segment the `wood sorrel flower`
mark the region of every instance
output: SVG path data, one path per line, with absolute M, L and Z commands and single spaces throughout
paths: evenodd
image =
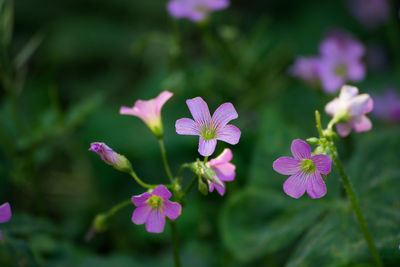
M 163 136 L 163 130 L 161 116 L 161 110 L 164 104 L 172 97 L 173 93 L 166 91 L 162 91 L 156 98 L 145 101 L 146 100 L 137 100 L 132 108 L 126 107 L 124 106 L 120 108 L 120 114 L 126 115 L 130 115 L 138 117 L 143 120 L 153 133 L 159 138 Z
M 0 223 L 4 223 L 10 220 L 11 218 L 11 208 L 9 203 L 7 202 L 0 206 Z M 0 230 L 0 241 L 2 238 L 2 233 Z
M 205 165 L 215 171 L 219 179 L 223 185 L 224 185 L 224 181 L 233 181 L 235 177 L 235 170 L 236 166 L 229 162 L 232 160 L 233 156 L 232 152 L 230 149 L 226 148 L 219 156 L 214 159 L 212 159 L 208 162 Z M 209 185 L 209 191 L 212 193 L 215 187 L 216 189 L 221 196 L 223 196 L 225 192 L 225 187 L 212 182 L 213 181 L 207 180 Z
M 365 75 L 365 65 L 360 61 L 365 51 L 364 46 L 354 38 L 342 32 L 335 32 L 322 41 L 319 48 L 321 56 L 321 71 L 320 69 L 322 87 L 326 92 L 331 93 L 336 92 L 342 85 L 348 81 L 359 81 L 363 79 Z
M 322 198 L 327 192 L 326 186 L 320 174 L 326 175 L 330 173 L 331 169 L 331 160 L 329 156 L 322 154 L 318 154 L 311 156 L 311 148 L 307 143 L 299 139 L 295 139 L 291 145 L 291 150 L 294 158 L 288 157 L 281 157 L 274 161 L 273 167 L 276 172 L 286 175 L 292 175 L 284 182 L 283 189 L 286 194 L 296 199 L 301 197 L 304 193 L 306 191 L 311 198 Z
M 358 95 L 358 88 L 351 86 L 346 85 L 342 87 L 339 97 L 334 99 L 325 106 L 326 113 L 334 117 L 334 121 L 340 122 L 335 125 L 340 136 L 346 136 L 350 133 L 353 128 L 355 132 L 360 132 L 369 131 L 372 127 L 372 123 L 364 114 L 371 112 L 373 108 L 373 101 L 369 94 L 362 94 Z
M 227 8 L 229 5 L 229 0 L 172 0 L 167 3 L 167 8 L 171 16 L 178 18 L 186 18 L 192 21 L 197 22 L 204 20 L 210 12 Z
M 172 220 L 174 220 L 181 215 L 181 204 L 174 202 L 168 200 L 172 195 L 168 189 L 164 185 L 160 185 L 150 192 L 146 192 L 140 195 L 132 197 L 132 202 L 137 208 L 133 211 L 132 222 L 139 225 L 146 223 L 146 231 L 154 233 L 159 233 L 163 232 L 165 224 L 165 216 Z
M 109 147 L 104 143 L 100 142 L 93 142 L 95 143 L 91 143 L 89 150 L 90 151 L 96 152 L 101 158 L 104 162 L 112 166 L 119 171 L 130 172 L 132 169 L 131 165 L 129 161 L 126 157 L 115 152 Z
M 350 0 L 349 3 L 350 10 L 352 14 L 356 17 L 363 26 L 370 29 L 374 29 L 387 22 L 390 17 L 391 8 L 389 2 L 386 0 Z
M 234 145 L 238 143 L 240 138 L 241 132 L 237 127 L 226 123 L 239 117 L 234 107 L 231 103 L 225 103 L 218 107 L 211 118 L 209 110 L 206 102 L 200 97 L 197 97 L 186 101 L 194 120 L 187 118 L 183 118 L 176 121 L 176 132 L 181 135 L 200 135 L 198 151 L 202 156 L 210 156 L 214 151 L 216 146 L 217 140 L 220 140 L 228 143 Z

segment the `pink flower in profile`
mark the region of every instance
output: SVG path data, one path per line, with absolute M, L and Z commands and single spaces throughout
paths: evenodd
M 392 88 L 391 90 L 387 90 L 383 93 L 379 95 L 374 95 L 374 106 L 373 115 L 377 118 L 386 121 L 399 122 L 400 120 L 400 94 L 394 90 Z
M 120 108 L 120 114 L 126 115 L 130 115 L 138 117 L 144 121 L 150 129 L 157 137 L 161 137 L 163 134 L 163 130 L 161 118 L 161 110 L 164 104 L 172 97 L 173 93 L 166 91 L 162 91 L 156 98 L 145 101 L 146 100 L 137 100 L 132 108 L 126 107 L 124 106 Z
M 10 204 L 7 202 L 0 206 L 0 223 L 4 223 L 10 220 L 12 215 L 11 210 Z M 0 241 L 2 238 L 2 233 L 0 230 Z
M 327 38 L 323 40 L 319 47 L 321 58 L 320 78 L 323 89 L 328 93 L 334 93 L 344 84 L 348 81 L 361 81 L 365 76 L 365 67 L 361 60 L 365 52 L 364 46 L 358 41 L 349 35 L 338 31 L 330 34 Z
M 321 175 L 328 175 L 331 170 L 331 160 L 329 156 L 322 154 L 318 154 L 311 156 L 311 148 L 307 143 L 299 139 L 295 139 L 291 145 L 291 151 L 294 157 L 295 158 L 287 157 L 281 157 L 274 161 L 273 167 L 276 172 L 286 175 L 292 175 L 284 182 L 283 189 L 286 194 L 294 198 L 298 199 L 307 191 L 308 195 L 313 199 L 325 196 L 327 189 Z
M 304 81 L 312 85 L 314 85 L 319 84 L 320 80 L 321 62 L 320 58 L 316 57 L 297 57 L 295 60 L 294 64 L 290 67 L 290 74 L 293 76 L 303 80 Z
M 176 132 L 181 135 L 200 135 L 198 151 L 202 156 L 210 156 L 214 151 L 218 140 L 220 140 L 228 143 L 234 145 L 238 143 L 242 132 L 235 126 L 228 123 L 232 120 L 238 118 L 238 115 L 234 107 L 231 103 L 225 103 L 218 107 L 211 118 L 207 103 L 200 97 L 197 97 L 186 101 L 194 120 L 187 118 L 183 118 L 176 121 Z
M 339 123 L 335 125 L 340 136 L 346 136 L 350 133 L 353 128 L 355 132 L 360 132 L 369 131 L 372 127 L 372 123 L 365 115 L 373 110 L 373 106 L 374 106 L 372 98 L 367 94 L 362 94 L 358 95 L 358 88 L 351 86 L 346 85 L 341 88 L 341 91 L 339 97 L 334 99 L 325 106 L 326 113 L 336 118 Z
M 227 8 L 229 5 L 229 0 L 170 0 L 167 5 L 167 8 L 171 16 L 179 19 L 182 18 L 186 18 L 192 21 L 197 22 L 204 20 L 212 11 L 221 10 Z
M 172 195 L 168 189 L 164 185 L 160 185 L 150 192 L 146 192 L 140 195 L 132 197 L 132 202 L 137 208 L 133 211 L 132 222 L 138 225 L 146 224 L 146 231 L 153 233 L 159 233 L 163 232 L 165 224 L 165 216 L 172 220 L 174 220 L 181 215 L 181 206 L 179 203 L 170 201 L 168 200 Z
M 112 166 L 118 170 L 127 172 L 131 171 L 131 165 L 127 158 L 126 157 L 115 152 L 109 147 L 104 143 L 100 142 L 94 142 L 90 144 L 89 152 L 90 151 L 92 151 L 98 154 L 104 162 Z
M 217 175 L 223 186 L 214 183 L 209 180 L 207 180 L 209 187 L 209 191 L 213 193 L 214 187 L 222 197 L 225 192 L 225 188 L 224 181 L 233 181 L 235 177 L 235 172 L 236 166 L 230 162 L 233 157 L 232 151 L 227 147 L 219 156 L 213 159 L 206 163 L 206 167 L 213 169 Z

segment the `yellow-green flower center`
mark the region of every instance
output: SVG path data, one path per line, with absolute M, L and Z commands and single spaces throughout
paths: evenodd
M 147 201 L 148 204 L 151 208 L 156 209 L 157 209 L 161 208 L 163 203 L 163 199 L 161 197 L 154 195 L 150 197 Z
M 211 125 L 211 127 L 207 125 L 202 128 L 200 132 L 201 136 L 204 140 L 211 140 L 216 138 L 217 136 L 217 131 Z
M 301 168 L 304 172 L 309 173 L 311 173 L 315 171 L 316 169 L 315 165 L 311 159 L 303 159 L 301 163 Z
M 343 64 L 341 64 L 336 67 L 334 73 L 335 71 L 335 74 L 341 77 L 346 76 L 347 74 L 347 66 Z

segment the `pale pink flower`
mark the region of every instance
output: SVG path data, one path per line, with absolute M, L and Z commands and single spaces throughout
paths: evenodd
M 206 165 L 207 167 L 212 169 L 217 175 L 223 186 L 217 184 L 212 182 L 213 181 L 207 180 L 209 187 L 209 191 L 213 193 L 214 187 L 221 196 L 223 196 L 225 192 L 225 187 L 224 182 L 233 181 L 235 177 L 235 172 L 236 166 L 230 162 L 233 157 L 232 151 L 227 147 L 219 156 L 214 159 L 211 159 Z

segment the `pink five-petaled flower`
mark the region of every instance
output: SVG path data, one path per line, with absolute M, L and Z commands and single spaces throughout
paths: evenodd
M 213 170 L 214 170 L 222 184 L 224 185 L 224 181 L 233 181 L 235 177 L 235 172 L 236 166 L 229 161 L 231 161 L 233 157 L 232 152 L 229 148 L 226 148 L 219 156 L 214 159 L 212 159 L 208 162 L 206 164 L 207 167 L 212 169 Z M 209 185 L 209 191 L 212 193 L 215 187 L 216 189 L 221 196 L 223 196 L 225 192 L 225 186 L 221 186 L 214 183 L 209 180 L 207 180 L 207 181 Z
M 286 175 L 292 175 L 284 182 L 283 189 L 286 194 L 296 199 L 301 197 L 304 193 L 306 191 L 311 198 L 322 198 L 327 192 L 326 186 L 320 174 L 326 175 L 330 173 L 331 169 L 331 160 L 329 156 L 323 154 L 311 155 L 311 148 L 307 143 L 299 139 L 295 139 L 291 145 L 291 151 L 294 157 L 295 158 L 287 157 L 281 157 L 274 161 L 273 167 L 276 172 Z
M 0 223 L 4 223 L 10 220 L 12 214 L 11 213 L 11 208 L 9 203 L 7 202 L 0 206 Z M 0 241 L 2 238 L 2 233 L 0 230 Z
M 342 87 L 339 97 L 334 99 L 325 106 L 326 113 L 334 117 L 339 122 L 335 125 L 340 136 L 346 136 L 350 133 L 353 128 L 355 132 L 360 132 L 369 131 L 372 127 L 372 123 L 364 114 L 371 112 L 373 109 L 373 101 L 369 94 L 362 94 L 358 95 L 358 88 L 351 86 L 346 85 Z
M 132 197 L 132 202 L 137 208 L 133 211 L 132 222 L 139 225 L 146 223 L 146 231 L 154 233 L 159 233 L 163 232 L 165 224 L 165 216 L 172 220 L 174 220 L 181 215 L 181 204 L 174 202 L 168 200 L 172 195 L 168 189 L 163 185 L 159 185 L 151 192 L 146 192 L 140 195 Z
M 132 108 L 126 107 L 124 106 L 120 108 L 120 114 L 126 115 L 130 115 L 138 117 L 143 120 L 153 133 L 158 137 L 162 137 L 163 133 L 163 130 L 161 116 L 161 110 L 164 104 L 172 97 L 173 93 L 166 91 L 162 91 L 156 98 L 145 101 L 146 100 L 137 100 Z
M 126 157 L 115 152 L 109 147 L 104 143 L 100 142 L 94 142 L 90 144 L 89 152 L 90 151 L 92 151 L 97 153 L 101 158 L 104 162 L 112 166 L 116 169 L 121 171 L 130 172 L 131 170 L 131 165 L 129 161 Z
M 194 120 L 187 118 L 183 118 L 176 121 L 176 132 L 181 135 L 200 135 L 198 151 L 202 156 L 210 156 L 214 151 L 218 140 L 220 140 L 228 143 L 234 145 L 239 142 L 241 131 L 235 126 L 228 124 L 231 120 L 238 118 L 238 115 L 234 107 L 231 103 L 225 103 L 218 107 L 211 118 L 211 116 L 206 102 L 200 97 L 187 100 L 186 102 Z
M 365 52 L 365 48 L 360 42 L 344 32 L 332 32 L 327 38 L 322 41 L 319 48 L 321 56 L 321 63 L 320 76 L 323 89 L 328 93 L 334 93 L 344 84 L 348 81 L 359 81 L 363 79 L 365 75 L 365 67 L 361 60 L 361 59 Z
M 167 8 L 171 16 L 178 18 L 186 18 L 192 21 L 197 22 L 204 20 L 210 12 L 227 8 L 229 5 L 229 0 L 172 0 L 168 2 Z

